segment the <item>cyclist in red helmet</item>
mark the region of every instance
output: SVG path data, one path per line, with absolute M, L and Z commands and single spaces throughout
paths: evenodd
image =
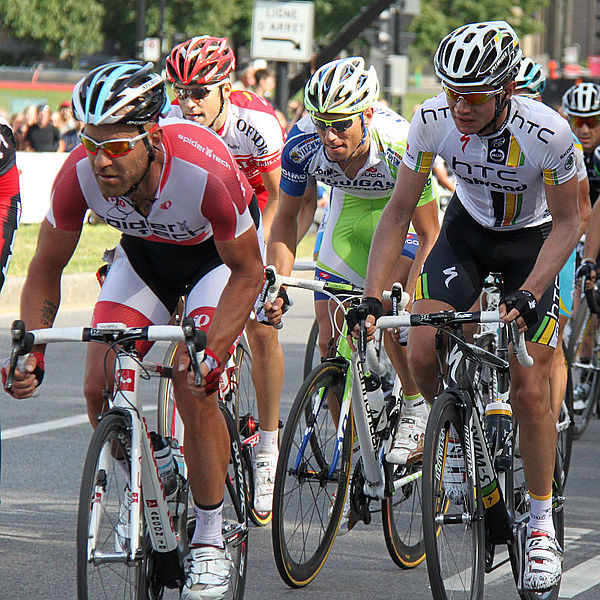
M 201 35 L 174 46 L 166 60 L 166 72 L 176 94 L 169 117 L 178 116 L 209 127 L 222 137 L 257 195 L 266 239 L 268 237 L 279 199 L 279 183 L 281 175 L 281 154 L 285 136 L 272 107 L 267 101 L 252 92 L 244 90 L 232 90 L 231 74 L 235 67 L 235 56 L 226 38 Z M 279 403 L 283 381 L 283 353 L 275 331 L 272 327 L 250 320 L 246 328 L 253 356 L 252 375 L 257 397 L 260 435 L 253 459 L 254 487 L 254 508 L 259 512 L 270 512 L 278 452 Z

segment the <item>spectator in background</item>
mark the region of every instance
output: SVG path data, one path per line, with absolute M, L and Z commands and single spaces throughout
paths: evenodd
M 73 127 L 63 133 L 61 133 L 58 152 L 71 152 L 75 146 L 79 145 L 79 133 L 83 126 L 83 124 L 73 119 Z
M 70 101 L 64 101 L 59 105 L 58 114 L 59 114 L 57 126 L 61 135 L 65 134 L 66 132 L 77 128 L 77 130 L 79 129 L 76 121 L 73 116 L 72 109 Z
M 28 128 L 27 120 L 24 112 L 13 114 L 10 120 L 10 125 L 13 131 L 16 151 L 21 151 L 25 150 L 25 138 Z
M 275 74 L 269 69 L 265 68 L 263 69 L 257 69 L 255 73 L 255 81 L 254 90 L 256 94 L 269 101 L 272 103 L 276 83 Z
M 55 152 L 59 149 L 60 135 L 59 130 L 51 122 L 51 114 L 50 107 L 46 104 L 40 104 L 37 109 L 37 122 L 29 127 L 25 139 L 27 151 L 46 152 Z

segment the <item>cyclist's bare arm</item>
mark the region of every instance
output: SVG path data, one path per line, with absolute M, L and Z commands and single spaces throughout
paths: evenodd
M 317 206 L 318 197 L 316 181 L 310 176 L 304 196 L 304 201 L 301 207 L 298 217 L 298 221 L 297 244 L 301 241 L 309 230 L 314 221 L 315 213 Z
M 436 241 L 440 230 L 437 202 L 434 200 L 422 206 L 417 206 L 412 219 L 412 224 L 418 236 L 418 240 L 419 244 L 417 250 L 416 255 L 410 270 L 405 291 L 412 297 L 421 268 L 426 258 Z
M 403 243 L 418 202 L 429 177 L 429 173 L 420 173 L 413 171 L 401 163 L 398 172 L 394 191 L 379 220 L 372 241 L 369 256 L 364 296 L 380 298 L 393 267 L 398 261 L 403 249 Z M 373 325 L 375 320 L 370 317 Z
M 590 220 L 592 211 L 589 193 L 589 181 L 587 177 L 578 182 L 578 203 L 580 218 L 580 227 L 578 237 L 581 237 L 588 227 Z
M 600 251 L 600 203 L 596 202 L 593 208 L 587 229 L 586 230 L 586 237 L 584 247 L 584 258 L 590 258 L 595 261 Z
M 21 292 L 20 316 L 28 329 L 39 329 L 53 326 L 60 302 L 60 289 L 62 273 L 68 263 L 76 248 L 82 230 L 66 231 L 55 228 L 45 219 L 40 226 L 36 250 L 29 266 L 27 276 Z M 37 359 L 32 354 L 27 360 L 25 373 L 16 371 L 11 394 L 17 398 L 26 398 L 31 396 L 38 382 L 33 374 Z M 36 345 L 32 350 L 43 354 L 44 348 Z
M 264 186 L 268 194 L 268 201 L 262 212 L 262 219 L 265 238 L 267 241 L 269 238 L 271 227 L 278 207 L 280 191 L 279 184 L 281 177 L 281 167 L 279 167 L 270 171 L 261 173 L 261 178 Z
M 539 300 L 567 259 L 577 243 L 580 224 L 580 218 L 578 206 L 578 182 L 575 174 L 571 179 L 557 186 L 544 185 L 548 207 L 552 217 L 552 229 L 548 237 L 543 243 L 533 268 L 521 288 L 530 292 Z M 526 325 L 515 308 L 506 316 L 503 303 L 500 307 L 500 315 L 506 321 L 517 319 L 520 330 Z

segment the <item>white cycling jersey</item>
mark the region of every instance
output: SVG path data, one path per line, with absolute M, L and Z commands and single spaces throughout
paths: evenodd
M 237 163 L 256 193 L 260 209 L 263 210 L 268 200 L 268 194 L 263 184 L 261 174 L 279 168 L 281 164 L 281 155 L 285 135 L 272 106 L 265 100 L 253 92 L 235 90 L 230 93 L 226 120 L 222 128 L 217 132 L 228 146 Z M 176 100 L 171 105 L 169 116 L 183 118 L 181 109 Z
M 435 155 L 440 155 L 457 177 L 457 197 L 470 215 L 484 227 L 509 230 L 535 226 L 551 220 L 543 184 L 554 186 L 565 182 L 576 174 L 573 138 L 567 121 L 551 108 L 530 98 L 515 95 L 510 100 L 507 118 L 498 131 L 487 136 L 461 134 L 455 126 L 444 93 L 424 102 L 411 122 L 407 147 L 403 160 L 407 167 L 418 172 L 429 173 Z

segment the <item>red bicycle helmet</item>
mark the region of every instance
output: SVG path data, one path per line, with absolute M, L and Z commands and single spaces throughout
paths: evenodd
M 204 35 L 194 37 L 175 46 L 166 60 L 166 73 L 170 82 L 183 85 L 215 85 L 228 78 L 230 73 L 235 67 L 235 57 L 233 51 L 229 46 L 227 38 L 221 38 Z

